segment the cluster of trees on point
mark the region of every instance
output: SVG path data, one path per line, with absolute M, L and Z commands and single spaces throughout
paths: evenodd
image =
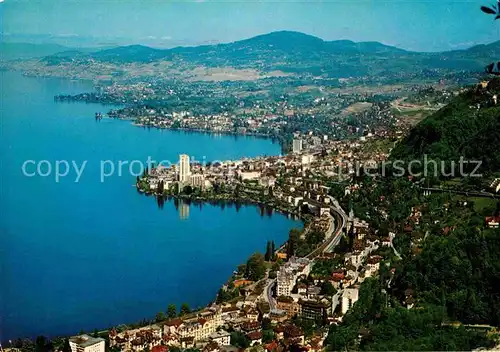
M 260 253 L 254 253 L 248 260 L 246 264 L 246 268 L 245 277 L 250 280 L 257 281 L 264 278 L 266 272 L 265 257 Z
M 274 241 L 267 241 L 266 252 L 264 257 L 266 262 L 267 260 L 268 262 L 274 260 L 275 246 L 275 245 Z
M 299 229 L 290 229 L 288 241 L 286 247 L 287 253 L 287 257 L 290 258 L 293 256 L 303 257 L 306 256 L 314 250 L 317 246 L 323 242 L 325 238 L 325 234 L 323 232 L 315 231 L 307 231 L 302 239 L 302 231 Z
M 167 319 L 172 319 L 177 317 L 181 317 L 190 313 L 191 313 L 191 309 L 188 303 L 183 303 L 180 308 L 179 312 L 177 314 L 177 308 L 175 304 L 169 304 L 165 313 L 161 311 L 156 314 L 155 321 L 159 322 L 163 321 Z

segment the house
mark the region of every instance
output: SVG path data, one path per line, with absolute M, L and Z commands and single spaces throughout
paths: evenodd
M 287 312 L 283 310 L 276 309 L 270 311 L 269 317 L 273 323 L 278 323 L 283 322 L 289 319 L 288 316 Z
M 220 330 L 213 333 L 208 336 L 210 340 L 215 342 L 219 345 L 223 346 L 228 345 L 230 345 L 231 339 L 231 337 L 230 333 L 224 330 Z
M 297 283 L 297 288 L 298 294 L 302 295 L 306 295 L 307 293 L 307 285 L 303 283 L 299 283 L 298 285 Z
M 181 348 L 186 349 L 195 347 L 194 346 L 194 337 L 192 336 L 187 336 L 189 337 L 184 337 L 180 339 Z
M 184 319 L 182 325 L 178 328 L 176 332 L 179 336 L 182 344 L 183 341 L 189 344 L 189 340 L 183 338 L 192 337 L 194 338 L 193 342 L 206 339 L 211 333 L 215 332 L 218 327 L 222 326 L 223 322 L 220 308 L 207 308 L 188 319 Z
M 152 352 L 168 352 L 168 347 L 163 345 L 157 345 L 159 346 L 154 346 L 151 351 Z
M 290 258 L 290 260 L 281 267 L 278 273 L 277 278 L 277 296 L 290 296 L 292 290 L 296 283 L 298 278 L 303 275 L 306 276 L 310 273 L 311 267 L 311 261 L 305 258 Z
M 124 350 L 131 350 L 138 351 L 147 348 L 151 350 L 154 346 L 161 345 L 162 337 L 164 331 L 159 325 L 150 325 L 143 327 L 124 331 L 118 334 L 114 328 L 109 332 L 110 346 L 112 347 L 116 346 Z
M 69 338 L 69 344 L 72 352 L 105 352 L 105 339 L 101 338 L 95 338 L 88 335 L 80 335 L 78 336 L 74 336 Z
M 249 180 L 254 180 L 258 179 L 261 175 L 261 173 L 259 172 L 240 172 L 239 175 L 242 181 Z
M 309 286 L 307 289 L 307 298 L 310 299 L 314 299 L 318 296 L 319 296 L 321 292 L 321 288 L 317 286 Z
M 252 332 L 251 332 L 246 335 L 247 337 L 250 341 L 250 345 L 253 346 L 258 345 L 262 343 L 262 332 L 260 331 L 254 331 Z
M 163 332 L 165 335 L 174 334 L 176 333 L 178 328 L 183 324 L 183 321 L 179 318 L 174 318 L 176 319 L 172 319 L 164 323 L 164 327 Z
M 210 342 L 204 346 L 202 351 L 205 352 L 218 352 L 220 351 L 219 344 L 213 341 Z
M 405 306 L 406 304 L 407 309 L 409 309 L 413 308 L 416 302 L 416 301 L 413 295 L 413 291 L 411 288 L 407 288 L 404 293 L 405 296 L 404 301 Z
M 278 341 L 284 339 L 284 333 L 285 329 L 284 326 L 280 325 L 278 325 L 273 329 L 276 337 Z
M 235 288 L 242 287 L 240 286 L 245 286 L 250 284 L 254 282 L 253 281 L 244 279 L 240 279 L 238 280 L 234 280 L 233 284 Z
M 269 343 L 264 346 L 265 350 L 269 352 L 273 352 L 277 351 L 278 347 L 279 346 L 277 342 L 273 340 L 273 341 Z
M 261 324 L 258 322 L 246 322 L 241 325 L 241 331 L 248 333 L 256 331 L 259 331 L 261 328 Z
M 299 313 L 300 308 L 298 303 L 294 301 L 293 297 L 287 296 L 279 296 L 277 299 L 277 308 L 286 312 L 289 318 L 291 318 L 295 316 Z
M 256 308 L 252 307 L 253 308 L 248 309 L 246 313 L 246 317 L 250 320 L 253 321 L 257 321 L 259 317 L 259 312 Z
M 500 191 L 500 178 L 496 178 L 491 184 L 490 187 L 495 193 L 499 193 Z
M 319 320 L 324 321 L 327 315 L 327 308 L 323 303 L 315 301 L 309 300 L 299 300 L 300 310 L 300 315 L 303 319 L 307 319 L 315 321 Z
M 500 216 L 495 216 L 497 217 L 487 217 L 485 218 L 486 224 L 488 227 L 489 228 L 499 228 L 500 224 Z
M 289 340 L 290 344 L 297 344 L 301 345 L 304 344 L 304 333 L 302 329 L 294 325 L 289 324 L 291 325 L 286 325 L 284 328 L 284 337 Z
M 380 263 L 383 258 L 381 256 L 377 255 L 373 255 L 367 259 L 367 277 L 370 277 L 378 271 L 380 267 Z

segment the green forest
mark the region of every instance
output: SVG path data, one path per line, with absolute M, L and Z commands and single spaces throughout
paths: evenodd
M 353 208 L 356 215 L 368 221 L 380 237 L 391 231 L 397 234 L 394 243 L 403 260 L 392 258 L 381 265 L 379 277 L 366 280 L 360 287 L 360 298 L 343 318 L 342 323 L 331 326 L 325 345 L 328 350 L 469 350 L 481 347 L 492 347 L 498 344 L 498 329 L 500 325 L 500 229 L 486 227 L 485 216 L 500 215 L 500 201 L 493 199 L 477 199 L 452 193 L 435 193 L 423 196 L 417 179 L 398 178 L 390 175 L 373 179 L 366 176 L 356 181 L 363 185 L 357 193 L 340 199 L 344 207 Z M 487 87 L 473 87 L 461 93 L 447 106 L 422 121 L 391 152 L 391 160 L 421 158 L 426 154 L 433 159 L 446 161 L 457 160 L 462 156 L 483 161 L 482 171 L 487 174 L 500 172 L 500 103 L 495 104 L 493 96 L 500 93 L 500 79 L 491 80 Z M 419 207 L 422 213 L 420 223 L 410 219 L 411 208 Z M 478 207 L 479 200 L 487 205 Z M 385 211 L 385 217 L 380 214 L 381 208 Z

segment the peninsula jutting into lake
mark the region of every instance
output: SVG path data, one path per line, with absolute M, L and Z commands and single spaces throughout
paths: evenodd
M 500 5 L 477 2 L 302 2 L 130 1 L 117 2 L 0 0 L 2 36 L 0 66 L 1 101 L 0 266 L 3 275 L 0 291 L 0 352 L 214 352 L 496 350 L 500 348 L 500 122 Z

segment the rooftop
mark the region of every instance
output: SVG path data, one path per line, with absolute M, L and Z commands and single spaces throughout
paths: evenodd
M 74 336 L 69 338 L 69 341 L 78 345 L 82 347 L 88 347 L 98 343 L 103 342 L 106 340 L 102 338 L 96 338 L 86 335 L 80 335 L 78 336 Z

